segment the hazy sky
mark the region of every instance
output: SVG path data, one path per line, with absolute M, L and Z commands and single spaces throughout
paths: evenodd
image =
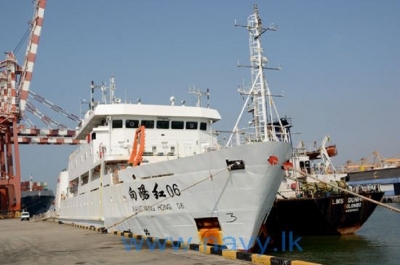
M 278 26 L 278 32 L 269 32 L 263 36 L 264 51 L 270 62 L 269 67 L 281 65 L 282 70 L 266 72 L 271 91 L 277 94 L 284 92 L 285 97 L 275 99 L 280 115 L 292 118 L 295 146 L 301 139 L 309 146 L 329 134 L 332 143 L 337 145 L 339 155 L 333 159 L 335 165 L 342 165 L 348 160 L 357 161 L 377 150 L 385 157 L 392 157 L 400 153 L 400 1 L 360 0 L 345 1 L 293 0 L 267 1 L 231 0 L 170 0 L 144 1 L 128 0 L 108 1 L 104 0 L 58 1 L 52 0 L 47 3 L 42 34 L 30 89 L 76 115 L 87 109 L 87 105 L 80 105 L 81 99 L 89 100 L 91 79 L 97 83 L 108 82 L 110 75 L 115 74 L 117 89 L 116 94 L 125 101 L 135 101 L 140 97 L 144 103 L 168 104 L 170 96 L 175 96 L 177 102 L 183 100 L 192 105 L 197 99 L 187 92 L 189 87 L 194 86 L 202 90 L 210 88 L 210 106 L 219 110 L 223 120 L 214 125 L 217 130 L 231 130 L 244 102 L 236 91 L 239 85 L 250 82 L 249 68 L 238 68 L 236 63 L 249 64 L 248 33 L 246 29 L 234 27 L 235 18 L 239 24 L 246 24 L 247 18 L 253 11 L 253 3 L 258 4 L 264 27 L 273 23 Z M 22 179 L 27 180 L 31 173 L 35 181 L 47 181 L 54 190 L 59 171 L 67 167 L 68 156 L 76 146 L 38 146 L 21 146 Z M 1 0 L 0 5 L 0 51 L 14 50 L 24 34 L 33 13 L 33 7 L 30 0 Z M 74 128 L 73 123 L 37 102 L 30 101 L 38 108 L 56 120 Z M 16 55 L 22 65 L 26 46 L 25 42 Z M 38 120 L 37 127 L 46 128 Z

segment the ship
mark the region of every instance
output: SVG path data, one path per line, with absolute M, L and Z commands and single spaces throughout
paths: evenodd
M 230 249 L 251 249 L 265 222 L 285 173 L 281 165 L 292 157 L 292 147 L 289 130 L 281 122 L 263 73 L 267 61 L 261 50 L 261 35 L 267 30 L 262 26 L 257 6 L 254 6 L 254 13 L 249 16 L 247 25 L 250 35 L 252 73 L 258 76 L 249 92 L 265 99 L 257 101 L 260 115 L 252 125 L 242 129 L 236 127 L 237 141 L 229 146 L 222 145 L 218 137 L 220 133 L 213 127 L 221 118 L 218 110 L 202 105 L 202 98 L 211 96 L 209 91 L 194 90 L 189 92 L 197 96 L 197 105 L 175 104 L 175 98 L 171 96 L 169 105 L 155 105 L 142 102 L 125 103 L 115 96 L 116 84 L 112 75 L 108 85 L 97 85 L 92 81 L 89 108 L 76 131 L 75 140 L 86 140 L 69 157 L 67 169 L 59 173 L 56 196 L 56 212 L 59 222 L 93 226 L 107 232 L 127 231 L 140 236 L 202 244 L 223 245 Z M 101 101 L 94 97 L 98 87 L 101 92 Z
M 30 216 L 42 214 L 48 211 L 53 204 L 55 198 L 54 194 L 52 190 L 48 189 L 47 182 L 35 182 L 31 181 L 21 181 L 21 210 L 29 212 Z
M 329 136 L 324 136 L 320 148 L 316 148 L 312 151 L 307 150 L 302 142 L 295 148 L 291 163 L 291 168 L 287 167 L 286 176 L 282 183 L 271 211 L 266 223 L 266 233 L 278 242 L 282 239 L 282 231 L 286 231 L 286 237 L 291 231 L 292 235 L 305 236 L 342 235 L 356 233 L 368 219 L 375 210 L 377 203 L 361 198 L 363 196 L 377 202 L 381 201 L 384 193 L 380 190 L 379 185 L 371 186 L 352 186 L 348 185 L 349 176 L 345 173 L 338 173 L 332 163 L 330 157 L 337 155 L 336 145 L 325 146 L 329 140 Z

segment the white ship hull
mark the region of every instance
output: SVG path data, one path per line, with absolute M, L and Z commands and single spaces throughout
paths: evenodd
M 289 159 L 292 151 L 290 143 L 282 142 L 266 142 L 245 145 L 224 149 L 190 157 L 126 168 L 117 172 L 107 174 L 89 184 L 86 193 L 60 201 L 59 217 L 60 221 L 105 227 L 110 231 L 122 231 L 129 230 L 135 234 L 160 238 L 182 239 L 195 243 L 203 243 L 196 220 L 213 217 L 218 221 L 220 229 L 217 240 L 229 239 L 231 248 L 234 239 L 238 249 L 243 248 L 242 242 L 248 242 L 256 238 L 265 219 L 270 210 L 285 172 L 280 164 L 272 165 L 267 161 L 270 156 L 276 156 L 281 164 Z M 226 160 L 243 160 L 245 164 L 245 169 L 228 170 Z M 120 183 L 114 183 L 117 176 Z M 148 192 L 140 193 L 143 188 Z

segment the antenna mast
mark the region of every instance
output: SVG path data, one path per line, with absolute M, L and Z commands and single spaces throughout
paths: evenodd
M 252 113 L 253 117 L 254 133 L 255 141 L 274 141 L 279 140 L 277 136 L 277 130 L 283 132 L 285 131 L 281 122 L 276 108 L 273 101 L 273 96 L 270 91 L 266 78 L 264 74 L 264 69 L 271 70 L 280 70 L 280 67 L 272 68 L 266 66 L 268 60 L 266 56 L 263 56 L 263 52 L 261 40 L 261 36 L 267 31 L 276 31 L 277 27 L 274 25 L 264 28 L 259 14 L 257 5 L 254 5 L 254 13 L 248 17 L 247 26 L 235 24 L 236 27 L 243 27 L 247 29 L 249 33 L 250 61 L 251 66 L 238 65 L 238 67 L 247 67 L 251 69 L 251 74 L 252 84 L 250 89 L 246 91 L 240 88 L 238 92 L 243 95 L 247 95 L 247 99 L 233 130 L 234 132 L 239 133 L 238 126 L 247 104 L 248 112 Z M 231 142 L 233 135 L 231 135 L 227 145 L 231 144 Z M 275 126 L 279 127 L 281 128 L 275 128 Z
M 201 91 L 193 86 L 194 87 L 189 88 L 189 93 L 194 94 L 196 94 L 197 98 L 197 102 L 196 106 L 199 107 L 201 107 L 201 97 L 203 96 L 207 96 L 207 108 L 209 108 L 209 97 L 210 93 L 208 87 L 206 91 L 207 92 Z
M 269 69 L 264 66 L 268 63 L 267 57 L 263 56 L 263 52 L 261 40 L 261 35 L 268 30 L 277 31 L 276 27 L 263 28 L 261 18 L 260 19 L 257 5 L 254 5 L 254 14 L 249 16 L 247 27 L 250 36 L 249 40 L 251 69 L 252 85 L 249 95 L 253 98 L 254 116 L 254 124 L 256 132 L 256 139 L 260 139 L 265 138 L 265 134 L 268 130 L 267 126 L 268 122 L 272 122 L 273 117 L 272 116 L 271 104 L 267 105 L 266 98 L 268 103 L 272 103 L 272 97 L 264 73 L 264 69 Z M 270 117 L 267 117 L 268 113 Z

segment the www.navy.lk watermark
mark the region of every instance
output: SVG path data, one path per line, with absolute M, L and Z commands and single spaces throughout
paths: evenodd
M 186 241 L 184 238 L 180 237 L 176 240 L 170 237 L 162 239 L 154 238 L 127 238 L 123 237 L 122 240 L 126 251 L 130 251 L 133 249 L 140 251 L 147 246 L 150 251 L 160 250 L 162 253 L 169 245 L 173 251 L 188 251 L 193 238 L 189 237 Z M 216 251 L 224 249 L 236 250 L 238 249 L 248 251 L 251 247 L 256 247 L 260 250 L 257 252 L 261 254 L 265 253 L 272 240 L 270 236 L 265 239 L 251 237 L 248 241 L 241 237 L 238 238 L 227 236 L 222 239 L 222 244 L 212 244 L 219 241 L 214 237 L 204 237 L 202 243 L 204 247 L 211 246 Z M 293 252 L 295 248 L 299 251 L 304 251 L 298 242 L 302 239 L 301 237 L 293 238 L 293 233 L 291 230 L 288 234 L 288 239 L 286 236 L 286 231 L 282 231 L 281 243 L 281 247 L 279 250 L 276 246 L 272 251 L 281 251 L 283 252 L 288 251 Z

